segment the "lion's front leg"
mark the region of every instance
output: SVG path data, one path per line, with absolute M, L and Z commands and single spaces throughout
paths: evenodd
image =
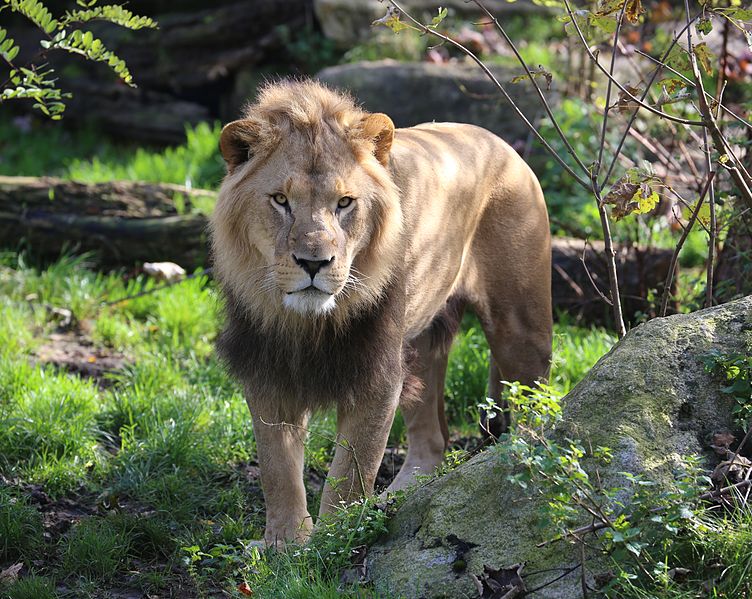
M 361 403 L 356 402 L 355 406 L 343 406 L 338 409 L 337 435 L 338 443 L 321 499 L 320 516 L 342 506 L 342 502 L 348 503 L 359 498 L 372 494 L 378 470 L 382 460 L 388 436 L 399 400 L 401 386 L 401 382 L 390 386 L 389 391 L 373 398 L 360 397 Z
M 306 494 L 303 479 L 305 428 L 307 416 L 304 412 L 292 417 L 288 416 L 283 420 L 274 409 L 260 401 L 247 400 L 252 417 L 262 484 L 266 507 L 266 527 L 264 539 L 267 546 L 283 546 L 287 541 L 303 542 L 308 539 L 312 525 L 311 517 L 307 511 Z

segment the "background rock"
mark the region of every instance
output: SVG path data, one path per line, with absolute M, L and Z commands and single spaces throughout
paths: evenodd
M 621 472 L 641 473 L 665 485 L 673 479 L 673 470 L 682 455 L 704 455 L 714 431 L 732 430 L 732 400 L 720 392 L 720 384 L 705 372 L 702 358 L 711 348 L 729 354 L 752 349 L 752 296 L 722 306 L 690 314 L 657 319 L 635 328 L 602 359 L 564 400 L 562 427 L 556 433 L 611 446 L 615 457 L 609 466 L 599 468 L 605 486 L 626 486 Z M 432 481 L 409 496 L 389 525 L 389 533 L 369 550 L 369 574 L 378 589 L 408 597 L 474 597 L 478 595 L 470 574 L 480 575 L 485 565 L 498 569 L 525 561 L 524 579 L 530 589 L 558 576 L 562 570 L 540 572 L 552 568 L 565 568 L 578 562 L 569 545 L 558 543 L 539 548 L 535 545 L 548 538 L 536 528 L 537 499 L 504 479 L 508 472 L 490 449 L 443 477 Z M 551 599 L 581 598 L 580 576 L 573 573 L 535 595 Z
M 377 0 L 314 0 L 314 9 L 325 36 L 343 45 L 351 45 L 368 38 L 372 32 L 371 23 L 386 14 L 388 3 Z M 445 0 L 441 2 L 434 0 L 405 0 L 398 3 L 415 18 L 429 19 L 437 14 L 439 7 L 447 8 L 452 16 L 464 19 L 476 19 L 483 14 L 474 3 L 463 0 Z M 486 0 L 484 4 L 494 15 L 546 10 L 528 0 L 511 3 L 506 0 Z
M 387 113 L 399 128 L 432 121 L 463 122 L 476 124 L 496 133 L 511 143 L 526 138 L 529 134 L 525 125 L 513 112 L 496 87 L 477 66 L 460 63 L 441 64 L 423 63 L 404 63 L 389 60 L 340 65 L 324 69 L 317 75 L 318 79 L 337 88 L 349 90 L 369 111 Z M 493 65 L 491 71 L 530 120 L 543 113 L 537 100 L 531 97 L 531 84 L 526 81 L 515 84 L 508 83 L 512 78 L 520 74 L 521 70 Z

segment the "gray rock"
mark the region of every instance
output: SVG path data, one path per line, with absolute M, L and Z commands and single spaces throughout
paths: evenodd
M 634 329 L 605 356 L 564 400 L 562 428 L 556 432 L 614 448 L 613 463 L 599 470 L 606 486 L 625 485 L 621 472 L 641 473 L 662 484 L 671 484 L 675 467 L 681 455 L 703 455 L 714 432 L 731 430 L 731 400 L 719 392 L 719 383 L 706 373 L 701 359 L 712 348 L 728 354 L 752 349 L 752 295 L 731 303 L 691 314 L 655 319 Z M 498 570 L 525 561 L 523 576 L 529 589 L 556 577 L 562 569 L 578 563 L 571 545 L 559 543 L 535 546 L 549 537 L 534 527 L 538 508 L 535 497 L 504 479 L 508 472 L 491 449 L 479 455 L 447 475 L 430 482 L 410 495 L 389 524 L 389 533 L 369 550 L 369 573 L 378 590 L 405 597 L 478 597 L 470 574 L 480 574 L 485 564 Z M 572 574 L 534 595 L 550 599 L 572 599 L 581 597 L 579 574 Z M 598 564 L 590 562 L 589 575 L 597 571 Z
M 341 65 L 324 69 L 317 75 L 318 79 L 336 88 L 348 90 L 370 111 L 387 113 L 399 128 L 426 122 L 465 122 L 481 126 L 501 136 L 509 142 L 527 138 L 529 130 L 513 111 L 492 82 L 477 66 L 463 63 L 438 64 L 426 63 L 403 63 L 389 60 Z M 521 68 L 492 66 L 492 72 L 529 119 L 535 120 L 542 110 L 528 80 L 513 85 L 509 80 L 523 72 Z
M 369 37 L 372 33 L 371 22 L 386 15 L 388 3 L 380 0 L 314 0 L 314 9 L 323 31 L 327 37 L 343 45 L 352 45 Z M 447 8 L 452 16 L 464 19 L 475 19 L 483 14 L 475 4 L 464 0 L 404 0 L 398 3 L 410 14 L 418 19 L 428 19 L 436 15 L 439 7 Z M 505 0 L 487 0 L 483 3 L 494 15 L 535 11 L 540 12 L 545 9 L 527 0 L 512 3 Z

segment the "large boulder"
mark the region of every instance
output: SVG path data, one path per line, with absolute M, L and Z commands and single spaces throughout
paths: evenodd
M 613 448 L 613 462 L 599 471 L 605 486 L 626 485 L 622 472 L 642 474 L 664 485 L 671 484 L 680 455 L 705 455 L 713 433 L 732 429 L 731 399 L 720 392 L 720 384 L 706 372 L 702 359 L 711 349 L 726 353 L 748 352 L 752 346 L 752 295 L 728 304 L 690 314 L 653 320 L 634 329 L 610 351 L 564 400 L 562 428 L 557 432 Z M 548 538 L 535 526 L 539 503 L 535 496 L 506 481 L 507 469 L 490 449 L 443 477 L 433 480 L 409 496 L 391 521 L 388 534 L 369 550 L 369 573 L 378 590 L 408 598 L 478 597 L 471 574 L 481 575 L 484 565 L 499 570 L 526 563 L 522 576 L 529 589 L 540 586 L 579 561 L 570 545 L 563 543 L 536 546 Z M 572 573 L 538 592 L 535 597 L 563 599 L 582 597 L 579 573 Z
M 327 37 L 343 45 L 352 45 L 369 37 L 372 31 L 371 26 L 373 21 L 385 15 L 388 3 L 378 0 L 314 0 L 314 9 L 323 31 Z M 483 15 L 475 3 L 464 0 L 405 0 L 399 3 L 408 13 L 417 18 L 424 19 L 436 15 L 439 7 L 447 8 L 453 16 L 466 20 L 476 20 Z M 507 0 L 487 0 L 483 3 L 493 14 L 526 12 L 533 11 L 539 12 L 544 9 L 528 0 L 511 3 Z
M 399 128 L 432 121 L 465 122 L 481 126 L 496 133 L 510 142 L 528 137 L 528 129 L 512 110 L 493 83 L 478 66 L 464 63 L 437 64 L 420 62 L 404 63 L 391 60 L 354 63 L 326 68 L 317 75 L 318 79 L 334 87 L 350 91 L 370 111 L 387 113 Z M 528 118 L 533 120 L 543 112 L 528 80 L 512 85 L 510 80 L 522 72 L 522 68 L 517 69 L 499 65 L 490 67 L 493 73 Z

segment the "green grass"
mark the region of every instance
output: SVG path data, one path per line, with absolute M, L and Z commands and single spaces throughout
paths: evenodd
M 488 364 L 489 350 L 478 321 L 473 315 L 467 315 L 464 319 L 462 328 L 456 339 L 450 355 L 450 363 L 446 380 L 447 416 L 449 421 L 466 432 L 472 432 L 479 418 L 478 404 L 485 398 L 488 375 Z M 550 383 L 559 394 L 564 395 L 580 380 L 595 363 L 617 341 L 614 334 L 602 328 L 584 328 L 565 323 L 561 317 L 554 327 L 554 347 Z
M 93 596 L 106 585 L 131 587 L 158 594 L 179 586 L 191 596 L 221 590 L 238 597 L 237 584 L 246 580 L 260 597 L 320 597 L 337 596 L 338 577 L 322 565 L 323 556 L 334 550 L 330 536 L 317 540 L 318 556 L 282 554 L 254 558 L 248 541 L 260 538 L 264 524 L 263 500 L 258 480 L 245 474 L 254 462 L 255 446 L 245 400 L 212 352 L 220 322 L 219 302 L 212 282 L 203 276 L 140 298 L 106 307 L 103 303 L 154 286 L 150 280 L 95 272 L 84 257 L 65 257 L 42 269 L 26 263 L 22 256 L 6 253 L 0 260 L 0 474 L 16 482 L 37 484 L 54 500 L 72 500 L 94 515 L 83 515 L 70 530 L 42 539 L 37 508 L 26 501 L 23 486 L 0 496 L 0 539 L 24 539 L 24 543 L 11 541 L 0 558 L 0 566 L 34 553 L 49 556 L 33 577 L 27 576 L 7 590 L 15 596 L 49 596 L 60 583 L 82 597 Z M 485 397 L 487 348 L 475 322 L 468 318 L 452 352 L 447 385 L 448 405 L 452 429 L 463 434 L 476 434 L 476 407 Z M 98 381 L 82 378 L 63 369 L 36 363 L 34 357 L 60 325 L 51 308 L 71 307 L 75 322 L 100 350 L 124 355 L 124 367 Z M 614 340 L 608 333 L 565 325 L 557 328 L 557 359 L 553 378 L 563 391 L 574 383 Z M 310 506 L 315 512 L 321 480 L 333 453 L 334 413 L 325 413 L 313 419 L 306 454 L 307 469 L 319 475 L 308 481 Z M 348 551 L 363 539 L 341 536 L 353 532 L 345 516 L 334 527 L 337 549 Z M 366 591 L 347 590 L 343 596 L 367 596 Z M 368 508 L 366 516 L 378 520 L 380 512 Z
M 127 566 L 127 560 L 132 546 L 133 540 L 130 535 L 130 530 L 117 529 L 108 520 L 91 518 L 84 520 L 75 526 L 67 536 L 61 541 L 61 569 L 70 575 L 94 578 L 106 581 L 112 577 L 121 567 Z
M 0 487 L 0 563 L 9 562 L 34 557 L 43 545 L 42 517 L 34 507 L 29 505 L 27 499 Z
M 179 184 L 199 188 L 217 188 L 224 174 L 224 163 L 217 149 L 220 130 L 219 124 L 202 123 L 186 129 L 186 140 L 183 144 L 162 149 L 115 145 L 93 128 L 83 128 L 74 134 L 53 123 L 32 121 L 19 123 L 7 118 L 0 118 L 0 175 L 25 176 L 56 176 L 88 182 L 106 182 L 118 179 Z M 21 135 L 24 140 L 23 144 L 14 143 Z
M 7 588 L 5 592 L 8 599 L 57 599 L 59 596 L 55 590 L 55 586 L 52 580 L 48 578 L 34 575 L 30 575 L 20 579 Z

